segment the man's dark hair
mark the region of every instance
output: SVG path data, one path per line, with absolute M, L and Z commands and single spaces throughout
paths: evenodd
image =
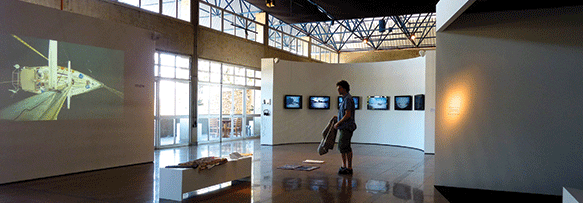
M 348 93 L 350 90 L 350 86 L 348 82 L 344 80 L 342 80 L 338 82 L 337 81 L 336 86 L 340 86 L 346 90 Z

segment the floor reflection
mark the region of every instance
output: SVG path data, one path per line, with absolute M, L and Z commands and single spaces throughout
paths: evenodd
M 400 199 L 406 200 L 410 200 L 411 198 L 411 186 L 403 184 L 397 183 L 395 183 L 393 187 L 393 195 L 396 197 Z
M 301 144 L 274 146 L 261 146 L 258 139 L 231 142 L 207 144 L 182 148 L 157 150 L 156 155 L 156 162 L 158 168 L 209 156 L 227 157 L 231 152 L 248 153 L 253 154 L 252 175 L 246 188 L 231 186 L 205 188 L 205 192 L 189 193 L 190 198 L 185 201 L 208 202 L 234 202 L 221 196 L 228 196 L 235 195 L 248 196 L 249 200 L 242 199 L 246 202 L 390 202 L 394 201 L 403 202 L 434 202 L 433 175 L 433 155 L 426 155 L 421 151 L 396 147 L 353 144 L 355 174 L 351 175 L 340 175 L 336 173 L 341 163 L 340 154 L 336 151 L 332 151 L 323 156 L 317 155 L 317 144 Z M 322 160 L 325 164 L 313 164 L 321 168 L 311 171 L 301 171 L 277 169 L 278 166 L 288 165 L 309 165 L 301 162 L 307 159 Z
M 379 203 L 384 202 L 445 203 L 449 202 L 434 187 L 434 157 L 417 150 L 385 146 L 352 144 L 354 175 L 341 175 L 337 173 L 341 163 L 341 156 L 337 150 L 331 151 L 321 157 L 317 152 L 318 144 L 299 144 L 275 146 L 261 146 L 259 139 L 207 144 L 194 146 L 155 150 L 154 163 L 146 163 L 46 178 L 9 184 L 0 185 L 0 202 L 154 202 L 174 202 L 169 200 L 159 199 L 160 168 L 209 156 L 226 157 L 235 150 L 240 153 L 253 154 L 251 177 L 244 180 L 224 183 L 186 194 L 184 202 L 210 202 L 215 203 L 230 202 L 323 202 L 327 203 L 362 202 Z M 276 167 L 286 165 L 306 165 L 302 162 L 307 159 L 324 161 L 324 164 L 312 164 L 320 168 L 312 171 L 282 170 Z
M 358 185 L 358 180 L 354 179 L 350 176 L 345 176 L 347 177 L 339 177 L 338 180 L 338 188 L 339 192 L 338 197 L 339 202 L 351 202 L 353 190 L 356 190 Z
M 384 181 L 374 180 L 368 180 L 365 187 L 367 192 L 374 194 L 384 193 L 388 193 L 389 189 L 390 186 L 388 182 Z
M 299 190 L 301 186 L 301 179 L 299 178 L 284 178 L 283 181 L 283 187 L 285 191 L 288 191 Z

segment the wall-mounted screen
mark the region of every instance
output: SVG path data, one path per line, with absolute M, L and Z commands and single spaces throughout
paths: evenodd
M 389 110 L 389 96 L 368 96 L 367 99 L 367 109 L 370 110 Z
M 284 100 L 284 108 L 287 109 L 301 109 L 302 107 L 302 96 L 300 95 L 285 95 Z
M 397 110 L 412 110 L 412 102 L 413 104 L 412 96 L 395 96 L 395 102 L 394 109 Z
M 330 97 L 328 96 L 310 96 L 309 99 L 309 108 L 312 109 L 330 109 Z
M 124 55 L 123 51 L 36 38 L 1 34 L 0 39 L 0 95 L 0 120 L 25 121 L 60 120 L 93 119 L 112 119 L 119 118 L 123 115 L 124 89 Z
M 424 102 L 425 104 L 424 94 L 414 95 L 415 99 L 414 110 L 424 110 Z
M 355 105 L 355 109 L 360 109 L 361 104 L 360 103 L 360 96 L 353 96 L 353 100 Z M 338 96 L 338 109 L 339 109 L 342 102 L 343 102 L 343 98 L 340 96 Z

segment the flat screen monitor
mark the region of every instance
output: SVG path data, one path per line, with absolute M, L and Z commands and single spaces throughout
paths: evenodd
M 420 95 L 415 95 L 415 103 L 414 110 L 424 110 L 424 94 L 418 94 Z
M 302 107 L 302 96 L 300 95 L 285 95 L 284 102 L 284 108 L 287 109 L 301 109 Z
M 412 110 L 413 103 L 412 96 L 395 96 L 395 102 L 394 109 L 397 110 Z
M 389 96 L 368 96 L 367 99 L 367 109 L 370 110 L 389 110 Z
M 309 108 L 312 109 L 329 109 L 330 107 L 330 97 L 328 96 L 310 96 L 309 99 Z
M 355 109 L 360 109 L 360 96 L 353 96 L 353 100 L 355 105 Z M 343 98 L 340 96 L 338 96 L 338 109 L 339 109 L 342 102 L 343 102 Z

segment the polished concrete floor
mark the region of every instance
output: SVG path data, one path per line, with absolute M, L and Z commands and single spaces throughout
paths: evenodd
M 174 202 L 169 200 L 159 199 L 159 168 L 207 156 L 226 156 L 234 151 L 253 154 L 252 175 L 250 179 L 225 183 L 186 194 L 184 202 L 357 202 L 449 202 L 433 187 L 434 157 L 417 150 L 397 147 L 375 145 L 353 144 L 354 160 L 354 175 L 338 175 L 337 172 L 341 162 L 340 154 L 336 149 L 322 156 L 317 153 L 317 144 L 300 144 L 273 146 L 261 146 L 258 139 L 246 140 L 158 150 L 154 153 L 154 162 L 40 179 L 15 183 L 0 185 L 0 202 Z M 277 169 L 285 164 L 318 166 L 321 168 L 311 171 L 300 171 Z M 305 159 L 322 160 L 324 164 L 302 164 Z

